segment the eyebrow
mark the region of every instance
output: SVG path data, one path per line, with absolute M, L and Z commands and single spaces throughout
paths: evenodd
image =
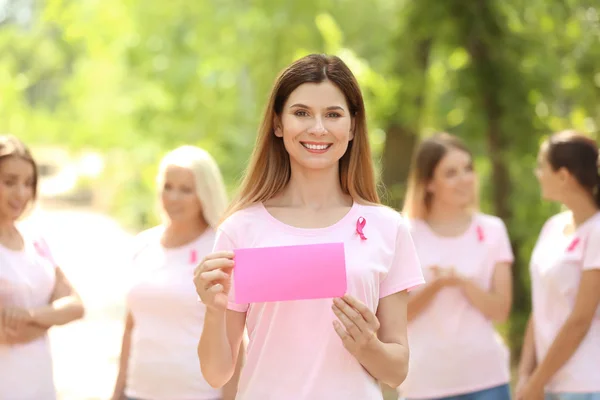
M 290 106 L 289 108 L 304 108 L 309 109 L 312 108 L 308 106 L 300 103 L 298 103 Z M 343 107 L 339 106 L 330 106 L 325 109 L 329 111 L 335 110 L 338 110 L 345 111 L 345 109 Z

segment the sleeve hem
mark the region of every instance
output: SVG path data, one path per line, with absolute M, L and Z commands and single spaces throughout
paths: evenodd
M 419 286 L 426 283 L 423 278 L 416 278 L 409 281 L 406 281 L 400 284 L 395 286 L 391 289 L 381 291 L 379 297 L 380 299 L 388 296 L 405 290 L 410 291 Z
M 239 312 L 247 312 L 249 307 L 249 305 L 247 304 L 239 304 L 230 301 L 229 303 L 228 301 L 228 310 Z

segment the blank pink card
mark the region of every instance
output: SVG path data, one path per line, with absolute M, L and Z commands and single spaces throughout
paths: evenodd
M 344 247 L 344 243 L 329 243 L 325 244 L 235 249 L 235 263 L 233 275 L 235 290 L 235 303 L 254 303 L 341 297 L 346 293 L 347 287 Z

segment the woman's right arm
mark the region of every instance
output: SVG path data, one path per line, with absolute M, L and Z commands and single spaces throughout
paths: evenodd
M 221 388 L 233 377 L 238 359 L 245 325 L 246 313 L 229 310 L 223 310 L 208 308 L 205 318 L 203 331 L 199 342 L 198 351 L 198 356 L 200 361 L 202 373 L 208 383 L 215 388 Z
M 206 307 L 206 311 L 202 333 L 198 346 L 198 355 L 203 376 L 210 385 L 215 388 L 221 388 L 232 378 L 234 374 L 245 327 L 246 312 L 228 310 L 228 298 L 232 283 L 232 272 L 234 264 L 234 253 L 230 251 L 220 251 L 208 255 L 196 270 L 194 274 L 194 282 L 198 295 Z
M 118 374 L 116 379 L 115 386 L 113 393 L 112 400 L 119 400 L 124 399 L 125 394 L 124 394 L 126 385 L 127 373 L 130 352 L 131 340 L 131 336 L 134 325 L 134 321 L 130 311 L 127 314 L 123 336 L 122 340 L 122 344 L 120 357 Z
M 518 386 L 523 386 L 535 369 L 537 363 L 535 350 L 534 337 L 533 315 L 530 315 L 527 325 L 518 368 Z

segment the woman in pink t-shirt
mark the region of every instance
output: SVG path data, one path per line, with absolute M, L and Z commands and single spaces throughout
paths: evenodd
M 536 400 L 544 398 L 548 400 L 600 400 L 600 196 L 599 151 L 594 140 L 573 131 L 565 131 L 553 135 L 543 143 L 539 152 L 537 174 L 543 198 L 563 204 L 569 210 L 550 218 L 543 227 L 531 257 L 530 270 L 532 289 L 532 312 L 527 329 L 519 369 L 518 400 Z
M 194 278 L 198 294 L 208 308 L 198 350 L 202 370 L 208 382 L 215 387 L 220 387 L 231 378 L 244 331 L 247 326 L 249 339 L 246 363 L 241 373 L 237 400 L 301 399 L 313 400 L 328 399 L 362 400 L 383 399 L 378 380 L 395 388 L 405 379 L 408 363 L 408 345 L 406 337 L 406 318 L 407 290 L 424 282 L 407 226 L 398 213 L 379 204 L 370 152 L 363 99 L 356 79 L 348 68 L 337 56 L 310 55 L 296 61 L 282 72 L 275 83 L 257 139 L 256 145 L 238 196 L 218 230 L 214 252 L 201 263 Z M 333 242 L 344 243 L 347 295 L 337 298 L 240 304 L 236 302 L 231 277 L 235 249 L 242 248 L 316 244 Z
M 0 399 L 21 400 L 41 399 L 51 400 L 56 398 L 53 376 L 51 351 L 47 331 L 52 326 L 65 324 L 82 317 L 84 310 L 81 300 L 59 267 L 54 263 L 46 243 L 36 235 L 28 234 L 17 225 L 17 221 L 36 198 L 38 176 L 36 164 L 29 151 L 21 141 L 11 136 L 0 136 Z
M 209 153 L 202 149 L 192 146 L 182 146 L 168 153 L 160 163 L 157 179 L 163 223 L 139 234 L 135 240 L 130 283 L 126 301 L 127 313 L 121 353 L 119 370 L 112 399 L 117 400 L 125 398 L 129 400 L 234 400 L 238 374 L 221 390 L 212 388 L 203 377 L 199 368 L 196 350 L 204 319 L 205 307 L 200 304 L 191 278 L 199 261 L 213 250 L 216 226 L 227 205 L 226 191 L 218 165 Z
M 510 398 L 509 352 L 494 328 L 493 322 L 507 320 L 511 306 L 511 267 L 513 256 L 505 225 L 499 218 L 477 212 L 477 186 L 471 153 L 458 138 L 446 133 L 440 133 L 423 140 L 415 151 L 403 213 L 411 220 L 411 233 L 428 283 L 409 295 L 408 314 L 409 321 L 408 330 L 411 352 L 409 373 L 400 391 L 403 397 L 410 399 L 430 399 L 501 400 Z

